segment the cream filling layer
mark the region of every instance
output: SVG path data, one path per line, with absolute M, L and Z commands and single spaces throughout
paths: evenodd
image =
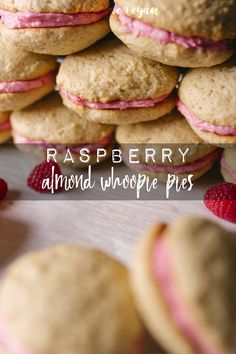
M 213 133 L 223 136 L 236 136 L 236 128 L 228 126 L 224 126 L 214 125 L 200 119 L 184 105 L 184 104 L 180 99 L 177 103 L 178 110 L 180 111 L 182 115 L 184 115 L 188 122 L 194 126 L 197 130 Z
M 51 72 L 39 78 L 31 80 L 25 81 L 12 81 L 6 82 L 0 81 L 0 93 L 17 93 L 26 92 L 35 89 L 40 88 L 46 85 L 53 83 L 55 80 L 56 75 L 55 72 Z
M 211 40 L 201 38 L 191 37 L 186 37 L 158 28 L 156 28 L 137 19 L 130 17 L 126 15 L 124 10 L 117 5 L 116 5 L 114 9 L 114 13 L 118 15 L 119 19 L 123 26 L 126 32 L 131 33 L 136 37 L 148 37 L 152 38 L 156 41 L 161 44 L 165 44 L 174 43 L 182 46 L 188 49 L 191 48 L 197 49 L 203 51 L 209 51 L 216 52 L 227 51 L 230 49 L 232 41 L 230 40 L 224 40 L 216 42 Z
M 115 109 L 122 110 L 130 108 L 141 108 L 152 107 L 162 102 L 166 99 L 171 95 L 171 93 L 164 95 L 161 96 L 155 99 L 133 100 L 135 101 L 125 101 L 119 100 L 111 102 L 106 103 L 96 102 L 90 102 L 86 100 L 79 97 L 77 97 L 73 95 L 66 90 L 62 88 L 59 88 L 60 93 L 74 104 L 88 108 L 101 110 L 104 109 Z
M 172 261 L 171 253 L 163 236 L 162 236 L 156 240 L 153 251 L 152 266 L 153 274 L 160 289 L 166 306 L 170 312 L 171 318 L 174 324 L 181 332 L 199 354 L 223 354 L 212 345 L 205 336 L 200 327 L 194 322 L 179 293 L 175 286 L 173 275 L 174 265 Z
M 70 27 L 93 24 L 97 22 L 111 12 L 110 8 L 99 12 L 73 13 L 68 14 L 64 13 L 45 13 L 23 12 L 12 12 L 0 9 L 1 20 L 7 28 L 12 29 L 40 28 L 51 28 Z
M 137 164 L 132 164 L 132 168 L 135 168 L 135 170 L 143 171 L 147 171 L 163 173 L 180 173 L 178 174 L 190 173 L 196 171 L 209 165 L 213 163 L 219 155 L 219 150 L 217 149 L 212 152 L 201 158 L 191 163 L 181 166 L 172 166 L 154 165 L 141 163 Z M 124 152 L 123 157 L 123 158 L 127 165 L 131 165 L 130 164 L 125 153 Z

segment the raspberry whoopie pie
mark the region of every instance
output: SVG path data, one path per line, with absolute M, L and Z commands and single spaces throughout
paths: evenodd
M 207 220 L 191 217 L 183 217 L 169 225 L 157 224 L 144 236 L 137 247 L 131 273 L 131 277 L 135 299 L 143 319 L 152 334 L 170 354 L 201 354 L 212 353 L 221 354 L 225 353 L 234 354 L 236 349 L 235 338 L 236 322 L 235 318 L 236 298 L 236 287 L 233 279 L 236 271 L 236 235 Z
M 178 71 L 174 67 L 169 67 L 159 63 L 141 58 L 132 53 L 127 47 L 118 40 L 111 39 L 98 44 L 80 53 L 66 57 L 61 66 L 57 78 L 57 84 L 65 105 L 90 121 L 109 124 L 128 124 L 136 122 L 154 120 L 168 113 L 174 108 L 176 101 L 173 91 L 177 83 L 179 75 Z
M 109 21 L 110 8 L 109 7 L 109 0 L 55 0 L 51 1 L 45 0 L 34 0 L 36 1 L 20 0 L 13 1 L 5 0 L 0 0 L 0 14 L 3 25 L 2 32 L 4 36 L 18 47 L 29 51 L 43 54 L 58 55 L 67 55 L 84 49 L 88 47 L 105 36 L 110 32 Z
M 178 110 L 184 115 L 195 132 L 205 141 L 209 143 L 218 145 L 223 144 L 236 144 L 236 98 L 235 94 L 236 90 L 236 58 L 233 59 L 221 65 L 210 68 L 191 69 L 185 76 L 180 84 L 179 93 Z
M 111 29 L 128 47 L 141 56 L 161 62 L 168 65 L 187 67 L 209 67 L 222 63 L 231 57 L 233 52 L 232 43 L 236 36 L 235 17 L 236 19 L 236 0 L 229 0 L 211 1 L 205 0 L 197 1 L 181 0 L 115 0 L 115 7 L 110 20 Z

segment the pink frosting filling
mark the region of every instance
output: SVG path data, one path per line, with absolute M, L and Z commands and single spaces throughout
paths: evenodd
M 223 154 L 221 161 L 221 167 L 226 170 L 233 179 L 235 179 L 236 182 L 236 171 L 235 171 L 230 167 L 232 166 L 229 166 L 225 159 L 224 155 Z
M 117 4 L 114 9 L 114 12 L 118 14 L 120 22 L 121 22 L 127 32 L 132 34 L 137 37 L 146 36 L 150 37 L 154 39 L 159 43 L 165 44 L 172 43 L 178 44 L 186 48 L 193 48 L 198 49 L 204 51 L 216 51 L 214 52 L 223 51 L 229 51 L 232 40 L 224 40 L 216 42 L 209 40 L 201 38 L 191 37 L 185 37 L 162 29 L 156 28 L 141 21 L 134 18 L 128 17 L 123 10 Z
M 6 121 L 0 124 L 0 132 L 3 132 L 11 129 L 11 127 L 9 119 L 6 120 Z
M 46 143 L 45 141 L 41 140 L 31 140 L 21 136 L 17 133 L 13 131 L 14 142 L 17 144 L 32 144 L 36 145 L 38 149 L 43 150 L 47 149 L 52 148 L 56 149 L 58 153 L 65 153 L 69 148 L 72 153 L 74 153 L 79 154 L 82 149 L 88 149 L 90 153 L 91 154 L 96 153 L 98 148 L 104 148 L 111 144 L 113 140 L 113 136 L 112 135 L 105 138 L 101 141 L 93 144 L 88 144 L 67 146 L 60 144 L 54 144 Z
M 92 24 L 98 21 L 108 14 L 111 10 L 109 8 L 100 12 L 72 13 L 68 14 L 62 13 L 44 13 L 22 12 L 11 12 L 0 9 L 0 14 L 2 22 L 9 28 L 12 29 L 37 28 L 50 28 L 69 27 Z
M 211 124 L 200 119 L 185 106 L 184 103 L 179 100 L 177 103 L 178 110 L 182 113 L 189 122 L 191 124 L 198 129 L 198 130 L 203 131 L 214 133 L 218 135 L 225 136 L 236 136 L 236 128 L 228 126 L 219 126 Z
M 14 339 L 13 339 L 8 330 L 5 321 L 2 320 L 4 319 L 0 319 L 0 345 L 11 354 L 35 354 L 31 352 L 20 347 Z M 144 349 L 144 343 L 143 338 L 138 338 L 131 350 L 128 354 L 139 354 L 143 353 Z
M 17 93 L 24 92 L 43 87 L 45 85 L 53 83 L 55 80 L 55 72 L 51 72 L 41 77 L 33 80 L 23 81 L 2 82 L 0 82 L 0 93 Z
M 156 241 L 153 252 L 153 262 L 152 266 L 154 275 L 160 287 L 166 305 L 170 313 L 171 313 L 172 319 L 177 327 L 183 334 L 196 350 L 200 354 L 220 354 L 220 352 L 209 343 L 204 336 L 204 334 L 191 317 L 180 296 L 177 289 L 175 287 L 175 283 L 172 274 L 174 267 L 171 256 L 170 250 L 169 250 L 164 237 L 160 237 Z
M 150 171 L 164 173 L 186 173 L 193 172 L 206 166 L 213 162 L 219 155 L 219 151 L 218 149 L 201 158 L 194 162 L 181 166 L 168 166 L 154 165 L 141 163 L 137 164 L 131 164 L 133 165 L 135 169 L 140 170 Z M 123 154 L 123 157 L 127 164 L 129 164 L 126 154 Z
M 171 95 L 171 93 L 161 96 L 155 99 L 138 100 L 134 101 L 115 101 L 107 103 L 91 102 L 90 102 L 79 97 L 74 96 L 64 89 L 62 88 L 59 89 L 62 95 L 68 99 L 73 103 L 77 105 L 94 109 L 117 109 L 121 110 L 131 108 L 153 107 L 154 106 L 159 103 L 162 102 Z

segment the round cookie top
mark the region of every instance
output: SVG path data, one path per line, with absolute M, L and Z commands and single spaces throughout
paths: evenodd
M 52 1 L 44 0 L 37 0 L 33 1 L 23 0 L 0 0 L 0 8 L 8 11 L 17 12 L 28 12 L 45 13 L 66 13 L 89 12 L 98 12 L 107 9 L 109 6 L 109 0 L 50 0 Z
M 49 96 L 27 108 L 20 111 L 16 111 L 11 114 L 11 122 L 13 130 L 17 134 L 31 140 L 35 140 L 44 141 L 48 143 L 63 144 L 86 144 L 97 143 L 112 134 L 114 130 L 114 126 L 108 125 L 104 125 L 97 123 L 93 123 L 81 118 L 78 114 L 70 110 L 63 105 L 58 93 L 54 93 Z
M 59 87 L 78 97 L 85 99 L 91 102 L 98 102 L 105 103 L 120 100 L 127 101 L 149 99 L 155 99 L 163 95 L 168 94 L 173 90 L 177 83 L 178 77 L 178 73 L 177 69 L 165 66 L 165 65 L 139 57 L 133 53 L 123 44 L 119 41 L 114 39 L 105 41 L 94 46 L 78 54 L 72 55 L 67 57 L 62 64 L 57 79 L 57 83 Z
M 194 69 L 188 72 L 181 83 L 179 91 L 179 96 L 181 100 L 196 117 L 215 125 L 236 127 L 236 98 L 235 94 L 236 90 L 236 60 L 234 59 L 221 65 L 210 68 L 206 68 Z
M 172 260 L 173 267 L 172 272 L 178 292 L 189 310 L 196 323 L 201 323 L 201 329 L 210 335 L 210 338 L 215 339 L 223 348 L 227 348 L 226 352 L 231 353 L 235 352 L 236 348 L 236 343 L 234 334 L 236 323 L 235 310 L 236 312 L 236 285 L 233 280 L 236 272 L 236 260 L 235 256 L 236 248 L 236 239 L 234 234 L 207 220 L 190 217 L 186 217 L 178 220 L 167 227 L 163 234 L 166 239 L 167 244 Z
M 29 254 L 19 259 L 7 270 L 0 289 L 0 309 L 3 322 L 12 337 L 22 349 L 34 353 L 76 354 L 80 353 L 89 354 L 108 354 L 112 353 L 125 354 L 131 352 L 132 347 L 142 333 L 142 328 L 135 310 L 130 289 L 127 270 L 119 263 L 100 251 L 67 245 L 58 245 L 49 249 Z
M 236 0 L 220 0 L 216 1 L 206 0 L 196 0 L 192 1 L 186 0 L 159 0 L 158 2 L 155 0 L 129 0 L 128 5 L 126 0 L 116 0 L 116 2 L 121 8 L 125 10 L 127 15 L 131 17 L 141 17 L 140 20 L 156 27 L 162 29 L 184 36 L 190 37 L 194 36 L 199 38 L 200 37 L 217 41 L 227 39 L 234 39 L 236 35 L 235 16 L 236 18 Z M 142 17 L 140 12 L 134 10 L 142 9 Z M 144 11 L 148 9 L 150 11 Z
M 8 42 L 4 41 L 5 40 L 0 36 L 0 53 L 1 51 L 0 60 L 0 81 L 18 81 L 31 80 L 39 78 L 56 69 L 58 65 L 55 58 L 49 56 L 31 53 L 16 47 Z M 1 25 L 0 26 L 0 32 L 1 30 Z

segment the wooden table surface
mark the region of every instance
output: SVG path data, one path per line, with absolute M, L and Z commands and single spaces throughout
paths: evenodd
M 28 201 L 19 199 L 15 201 L 4 201 L 0 203 L 0 264 L 2 270 L 16 257 L 26 252 L 60 242 L 78 243 L 95 247 L 105 250 L 126 263 L 130 261 L 135 243 L 149 225 L 157 221 L 169 222 L 178 216 L 187 214 L 196 215 L 202 215 L 224 224 L 228 228 L 236 231 L 236 226 L 227 222 L 223 222 L 211 215 L 204 206 L 202 201 L 87 201 L 71 201 L 66 200 L 54 201 Z M 17 181 L 18 176 L 11 173 L 12 160 L 8 156 L 17 156 L 17 152 L 10 148 L 0 151 L 0 176 L 10 179 L 10 185 Z M 26 154 L 24 160 L 26 165 L 29 158 Z M 21 166 L 23 173 L 25 168 Z
M 0 204 L 0 260 L 2 268 L 17 256 L 27 251 L 43 247 L 60 242 L 69 242 L 82 244 L 97 247 L 107 251 L 125 262 L 129 262 L 134 244 L 149 225 L 158 220 L 168 222 L 180 215 L 190 214 L 195 215 L 203 215 L 217 220 L 209 214 L 200 201 L 188 202 L 171 202 L 163 201 L 159 202 L 117 201 L 112 202 L 74 201 L 17 201 L 15 202 L 4 202 Z M 225 222 L 225 226 L 236 231 L 235 225 Z

